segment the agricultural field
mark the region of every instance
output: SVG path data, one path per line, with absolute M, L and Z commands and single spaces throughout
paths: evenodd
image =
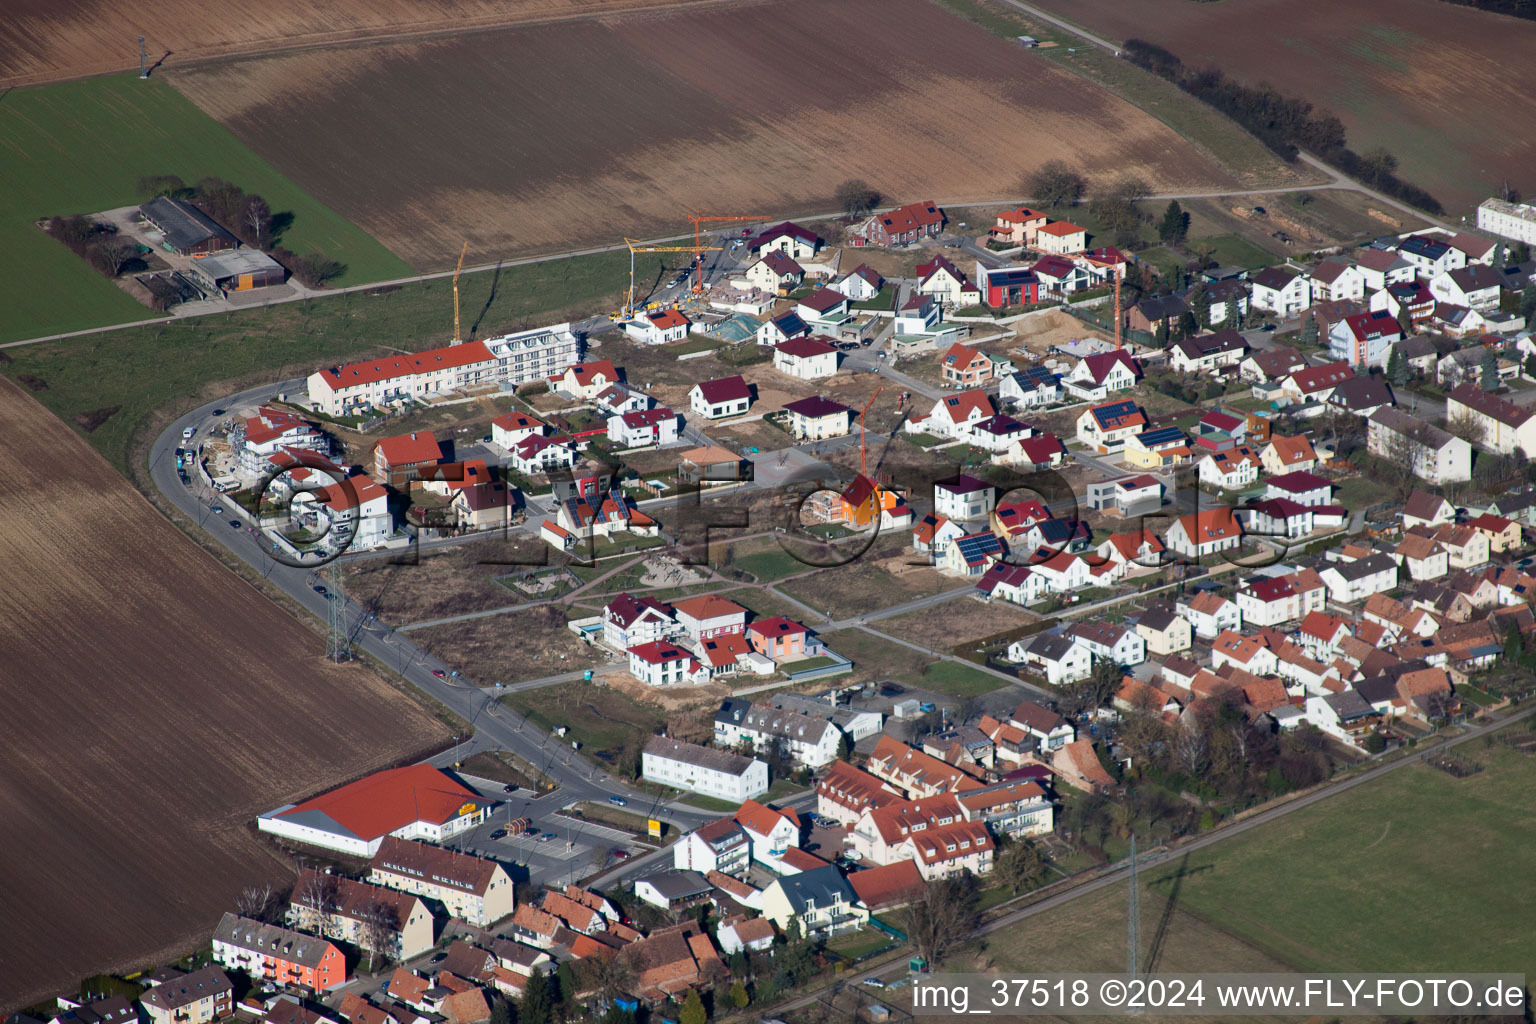
M 26 374 L 46 384 L 35 396 L 67 422 L 82 414 L 115 407 L 116 411 L 87 434 L 89 442 L 123 473 L 128 473 L 137 448 L 180 411 L 255 384 L 304 377 L 318 368 L 387 351 L 385 347 L 417 350 L 446 344 L 452 327 L 452 286 L 441 279 L 161 324 L 153 324 L 54 342 L 0 349 L 0 371 L 13 378 Z M 628 265 L 625 255 L 602 254 L 574 259 L 529 264 L 464 276 L 460 285 L 467 337 L 484 337 L 609 309 Z M 45 238 L 44 242 L 73 259 L 69 251 Z
M 1159 190 L 1218 189 L 1237 185 L 1233 176 L 1162 123 L 1128 103 L 923 0 L 855 0 L 830 6 L 807 0 L 782 1 L 557 23 L 362 49 L 317 50 L 164 71 L 177 88 L 299 182 L 417 266 L 449 265 L 467 238 L 471 251 L 509 255 L 684 232 L 686 211 L 706 209 L 779 216 L 829 210 L 837 183 L 861 176 L 892 199 L 931 198 L 945 202 L 982 201 L 1014 192 L 1024 172 L 1053 158 L 1140 175 Z M 781 75 L 776 55 L 793 52 L 805 74 Z M 359 167 L 369 168 L 370 188 L 356 187 Z M 892 135 L 891 124 L 916 124 L 922 128 Z
M 1169 48 L 1190 68 L 1213 66 L 1250 84 L 1268 82 L 1283 94 L 1301 97 L 1340 116 L 1357 153 L 1384 146 L 1399 158 L 1399 175 L 1431 192 L 1454 215 L 1465 213 L 1507 181 L 1530 192 L 1536 185 L 1530 174 L 1536 159 L 1536 69 L 1527 56 L 1536 50 L 1536 23 L 1433 0 L 1402 0 L 1387 5 L 1371 0 L 1259 0 L 1238 4 L 1202 4 L 1179 0 L 1151 0 L 1131 6 L 1115 0 L 1042 0 L 1041 6 L 1114 41 L 1135 37 Z
M 0 243 L 9 256 L 10 270 L 0 277 L 0 341 L 34 337 L 155 316 L 35 225 L 48 216 L 98 212 L 141 202 L 135 186 L 142 175 L 176 174 L 189 183 L 215 175 L 266 198 L 274 212 L 292 214 L 292 225 L 282 233 L 281 243 L 298 253 L 319 249 L 347 266 L 337 286 L 406 276 L 411 268 L 362 231 L 313 198 L 161 80 L 140 81 L 135 74 L 8 91 L 0 110 Z
M 658 0 L 449 0 L 424 7 L 406 0 L 385 0 L 317 5 L 303 0 L 268 0 L 257 18 L 234 7 L 211 7 L 186 0 L 151 0 L 128 7 L 85 0 L 17 0 L 7 5 L 7 18 L 0 25 L 0 87 L 26 85 L 138 68 L 135 36 L 144 34 L 149 61 L 158 68 L 238 54 L 358 43 L 364 40 L 441 34 L 447 24 L 456 32 L 501 25 L 589 17 L 657 6 Z M 711 2 L 707 0 L 660 0 L 667 5 Z
M 281 889 L 293 870 L 247 828 L 257 814 L 381 767 L 412 759 L 447 739 L 446 729 L 429 713 L 362 665 L 335 666 L 321 660 L 322 639 L 227 571 L 177 531 L 75 434 L 8 380 L 0 383 L 0 554 L 8 585 L 0 591 L 0 653 L 7 740 L 0 754 L 0 798 L 13 837 L 0 852 L 6 895 L 0 911 L 0 1006 L 22 1006 L 51 993 L 73 990 L 81 976 L 162 962 L 200 944 L 245 883 L 270 880 Z

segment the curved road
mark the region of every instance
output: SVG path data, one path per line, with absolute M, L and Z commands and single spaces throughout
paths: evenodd
M 432 670 L 451 671 L 394 629 L 371 623 L 363 609 L 349 600 L 346 606 L 347 623 L 355 646 L 475 727 L 478 746 L 510 751 L 541 767 L 560 784 L 556 792 L 562 805 L 583 800 L 602 802 L 612 795 L 623 794 L 637 809 L 654 807 L 657 798 L 630 788 L 579 758 L 559 759 L 553 755 L 567 746 L 500 705 L 496 697 L 506 690 L 581 678 L 581 672 L 512 684 L 501 691 L 455 683 L 450 676 L 439 678 Z M 153 483 L 165 499 L 304 609 L 324 622 L 328 619 L 327 600 L 313 589 L 319 581 L 311 569 L 288 566 L 271 558 L 270 546 L 243 524 L 237 528 L 228 525 L 229 514 L 215 515 L 212 506 L 229 504 L 220 495 L 203 487 L 194 475 L 192 487 L 180 483 L 174 455 L 184 428 L 195 425 L 201 438 L 216 419 L 211 410 L 251 402 L 272 393 L 273 385 L 265 385 L 207 404 L 178 418 L 154 441 L 147 461 Z M 718 813 L 668 801 L 650 811 L 685 831 L 718 817 Z M 317 657 L 323 645 L 316 639 Z

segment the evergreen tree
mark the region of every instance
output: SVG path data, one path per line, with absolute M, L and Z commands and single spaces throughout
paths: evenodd
M 1495 244 L 1491 259 L 1491 266 L 1495 269 L 1502 269 L 1506 266 L 1507 260 L 1507 253 L 1506 246 L 1501 241 Z
M 1225 303 L 1225 318 L 1224 323 L 1231 329 L 1240 330 L 1244 327 L 1245 317 L 1240 302 L 1235 298 L 1229 298 Z
M 1397 314 L 1396 318 L 1399 325 L 1404 334 L 1408 335 L 1413 333 L 1413 327 L 1412 320 L 1406 305 L 1400 305 Z
M 489 1024 L 512 1024 L 511 1008 L 504 998 L 494 998 L 491 1007 L 491 1014 Z
M 1536 351 L 1526 356 L 1523 365 L 1523 370 L 1526 377 L 1532 380 L 1536 380 Z
M 1170 334 L 1169 321 L 1166 317 L 1159 320 L 1156 333 L 1157 341 L 1164 346 L 1168 343 Z
M 1399 345 L 1395 344 L 1392 348 L 1388 361 L 1386 372 L 1389 382 L 1395 387 L 1402 387 L 1409 381 L 1408 365 Z
M 1520 313 L 1526 317 L 1527 326 L 1531 325 L 1536 314 L 1536 285 L 1527 284 L 1522 290 L 1520 302 Z
M 1485 346 L 1482 353 L 1480 365 L 1480 383 L 1483 391 L 1494 391 L 1500 384 L 1496 357 L 1492 349 Z
M 518 1024 L 552 1024 L 552 1001 L 548 975 L 536 971 L 528 980 L 524 995 L 518 1006 Z
M 743 1009 L 749 1005 L 750 999 L 749 995 L 742 981 L 738 980 L 732 984 L 729 994 L 733 1005 L 739 1009 Z
M 1183 241 L 1188 229 L 1189 217 L 1182 209 L 1177 200 L 1171 200 L 1167 207 L 1159 228 L 1159 237 L 1166 244 L 1177 244 Z
M 1318 322 L 1314 317 L 1309 316 L 1304 318 L 1299 335 L 1299 342 L 1304 345 L 1318 345 L 1320 332 Z
M 559 995 L 559 1001 L 562 1005 L 569 1006 L 575 1001 L 575 996 L 579 988 L 575 970 L 570 961 L 560 964 L 556 974 L 556 979 Z
M 1200 287 L 1191 291 L 1189 298 L 1191 312 L 1200 327 L 1208 329 L 1211 325 L 1211 317 L 1212 303 L 1208 288 Z
M 679 1012 L 679 1018 L 680 1024 L 707 1024 L 708 1016 L 701 998 L 697 990 L 691 988 Z

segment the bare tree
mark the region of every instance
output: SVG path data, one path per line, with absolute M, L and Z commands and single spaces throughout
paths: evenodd
M 1415 435 L 1421 432 L 1418 428 L 1405 433 L 1389 429 L 1381 429 L 1375 454 L 1382 461 L 1387 481 L 1394 489 L 1400 499 L 1407 497 L 1415 488 L 1422 447 L 1420 442 Z
M 1483 425 L 1470 411 L 1464 410 L 1447 418 L 1445 428 L 1449 433 L 1466 441 L 1473 446 L 1478 446 L 1483 442 L 1485 435 L 1485 430 Z
M 1023 189 L 1029 197 L 1040 204 L 1054 208 L 1071 207 L 1080 203 L 1086 187 L 1084 178 L 1062 161 L 1053 159 L 1026 176 L 1023 182 Z
M 311 928 L 319 934 L 328 934 L 334 926 L 333 917 L 336 907 L 336 900 L 339 886 L 335 876 L 327 872 L 310 869 L 302 873 L 295 901 L 298 905 L 297 913 L 302 926 Z
M 129 238 L 120 234 L 113 234 L 103 238 L 95 247 L 103 270 L 109 277 L 116 277 L 122 270 L 137 254 L 137 244 Z
M 974 898 L 974 880 L 967 874 L 929 881 L 905 911 L 906 930 L 917 953 L 933 965 L 940 963 L 946 954 L 971 931 L 975 921 Z
M 1192 777 L 1200 775 L 1209 764 L 1209 740 L 1205 731 L 1198 722 L 1186 723 L 1176 731 L 1171 743 L 1172 751 L 1179 769 L 1185 774 Z
M 250 230 L 248 241 L 258 248 L 262 247 L 271 226 L 272 212 L 267 202 L 260 195 L 249 195 L 245 198 L 241 213 L 242 223 Z
M 278 893 L 270 882 L 248 884 L 243 887 L 236 898 L 236 907 L 241 916 L 266 923 L 274 923 L 279 919 L 281 903 Z
M 871 211 L 881 200 L 881 194 L 862 179 L 849 179 L 838 185 L 835 191 L 836 201 L 850 219 Z
M 1016 839 L 1001 843 L 994 860 L 994 876 L 1013 893 L 1020 893 L 1038 884 L 1046 873 L 1046 865 L 1037 847 L 1027 839 Z
M 365 907 L 359 921 L 359 946 L 369 953 L 369 973 L 373 972 L 376 959 L 381 956 L 391 960 L 397 948 L 397 940 L 400 924 L 397 908 L 393 904 L 374 897 Z

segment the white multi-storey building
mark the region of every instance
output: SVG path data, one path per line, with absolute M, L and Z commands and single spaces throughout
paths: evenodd
M 1477 228 L 1514 241 L 1536 245 L 1536 205 L 1510 203 L 1491 197 L 1479 205 L 1477 213 Z
M 642 754 L 642 778 L 651 782 L 739 803 L 766 792 L 768 788 L 768 770 L 765 762 L 726 751 L 696 745 L 656 735 L 647 742 Z

